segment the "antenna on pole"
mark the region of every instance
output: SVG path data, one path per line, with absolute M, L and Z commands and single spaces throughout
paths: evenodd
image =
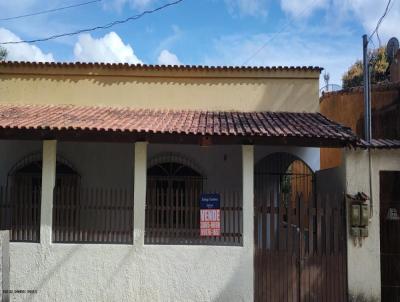
M 329 83 L 330 77 L 329 73 L 325 72 L 323 77 L 324 77 L 325 84 L 326 90 L 327 91 L 329 91 Z

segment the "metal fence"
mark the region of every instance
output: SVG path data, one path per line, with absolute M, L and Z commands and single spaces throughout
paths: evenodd
M 146 210 L 146 217 L 145 240 L 145 244 L 177 244 L 194 245 L 198 244 L 211 245 L 242 245 L 242 196 L 241 192 L 232 190 L 225 190 L 220 193 L 221 198 L 220 211 L 221 236 L 204 237 L 200 236 L 200 208 L 199 201 L 202 193 L 215 193 L 213 192 L 203 192 L 198 186 L 184 187 L 178 187 L 174 189 L 170 187 L 155 187 L 149 187 L 147 191 Z
M 40 187 L 28 186 L 5 186 L 0 188 L 0 229 L 10 229 L 10 241 L 29 242 L 39 242 L 40 226 L 40 211 L 41 189 Z
M 53 242 L 60 243 L 97 243 L 130 244 L 133 242 L 133 194 L 132 190 L 121 188 L 82 188 L 63 186 L 61 187 L 56 187 L 54 191 L 53 220 Z

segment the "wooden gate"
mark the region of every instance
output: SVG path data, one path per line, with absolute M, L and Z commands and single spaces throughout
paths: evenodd
M 303 162 L 291 155 L 279 154 L 275 158 L 267 157 L 265 163 L 261 162 L 256 166 L 255 173 L 255 255 L 254 259 L 255 275 L 255 301 L 336 301 L 347 301 L 345 216 L 343 195 L 335 198 L 315 198 L 313 173 Z

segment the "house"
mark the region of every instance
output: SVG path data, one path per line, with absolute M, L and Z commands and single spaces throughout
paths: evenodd
M 366 277 L 362 267 L 348 264 L 367 259 L 373 269 L 379 268 L 374 249 L 355 247 L 346 225 L 348 205 L 342 193 L 367 192 L 369 181 L 364 170 L 366 147 L 350 129 L 319 114 L 318 83 L 321 69 L 317 67 L 228 67 L 133 65 L 119 64 L 1 62 L 0 67 L 0 214 L 2 228 L 10 228 L 10 297 L 16 301 L 127 301 L 304 301 L 312 297 L 329 301 L 346 301 L 349 294 L 360 292 L 370 297 L 381 296 L 374 276 Z M 320 147 L 346 150 L 344 165 L 333 169 L 320 170 Z M 373 215 L 369 236 L 358 240 L 366 246 L 374 246 L 379 228 Z M 390 158 L 376 150 L 382 166 L 395 163 L 400 170 L 397 150 L 392 150 Z
M 399 287 L 400 283 L 400 250 L 396 235 L 400 229 L 400 225 L 397 214 L 400 209 L 399 196 L 399 183 L 400 175 L 399 166 L 400 158 L 397 151 L 400 147 L 400 126 L 398 117 L 400 110 L 400 82 L 391 82 L 389 83 L 380 83 L 372 86 L 371 106 L 372 110 L 372 136 L 370 154 L 365 154 L 364 163 L 365 167 L 369 166 L 372 172 L 371 182 L 373 201 L 374 214 L 379 220 L 371 223 L 371 229 L 376 228 L 375 236 L 369 238 L 366 243 L 371 251 L 380 262 L 375 271 L 379 272 L 375 284 L 380 285 L 382 301 L 395 301 L 400 295 Z M 351 128 L 359 137 L 363 137 L 364 127 L 364 116 L 363 91 L 362 87 L 355 87 L 346 90 L 322 94 L 320 101 L 320 109 L 321 113 L 333 120 Z M 343 150 L 321 148 L 321 170 L 343 166 L 345 154 Z M 392 79 L 395 73 L 396 60 L 391 67 Z M 352 271 L 349 263 L 349 273 Z

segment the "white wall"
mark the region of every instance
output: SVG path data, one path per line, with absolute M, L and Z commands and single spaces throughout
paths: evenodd
M 9 231 L 0 230 L 0 301 L 7 302 L 9 298 L 9 293 L 5 292 L 10 289 L 9 284 L 9 256 L 10 258 L 9 251 Z
M 380 254 L 380 222 L 379 215 L 380 203 L 379 172 L 385 170 L 400 171 L 400 150 L 375 150 L 371 152 L 372 166 L 372 192 L 373 214 L 369 226 L 369 236 L 362 241 L 362 246 L 356 246 L 353 241 L 350 235 L 348 235 L 347 251 L 348 255 L 348 282 L 350 295 L 355 295 L 362 294 L 373 301 L 380 300 L 381 295 Z M 347 193 L 352 194 L 359 192 L 364 192 L 368 195 L 370 195 L 369 191 L 368 152 L 364 150 L 347 150 L 345 153 L 345 164 Z
M 245 219 L 243 229 L 247 234 L 242 247 L 232 246 L 135 245 L 65 244 L 10 243 L 11 263 L 11 289 L 38 290 L 37 294 L 20 294 L 12 296 L 13 301 L 82 301 L 249 301 L 253 295 L 253 247 L 252 243 L 253 223 L 252 219 Z M 133 177 L 133 144 L 58 143 L 58 152 L 73 164 L 82 176 L 82 181 L 88 185 L 129 185 Z M 209 188 L 228 187 L 242 189 L 242 151 L 240 146 L 212 147 L 203 148 L 198 146 L 170 145 L 148 145 L 149 160 L 160 154 L 175 152 L 182 153 L 201 167 L 208 178 Z M 258 160 L 270 153 L 280 151 L 293 152 L 304 160 L 315 170 L 319 161 L 319 149 L 274 147 L 255 147 Z M 246 203 L 248 217 L 252 217 L 252 204 Z M 22 156 L 14 156 L 9 150 L 10 157 L 4 160 L 12 163 L 14 157 L 18 159 Z M 245 191 L 252 195 L 252 187 Z M 2 142 L 1 146 L 9 145 Z M 10 151 L 13 145 L 7 147 Z
M 11 288 L 37 289 L 39 293 L 31 296 L 33 301 L 247 301 L 247 297 L 252 295 L 252 280 L 244 279 L 247 275 L 246 270 L 254 264 L 243 260 L 246 253 L 244 247 L 177 246 L 156 246 L 148 245 L 138 248 L 134 246 L 122 245 L 70 245 L 54 244 L 48 247 L 43 247 L 38 244 L 16 243 L 11 243 L 10 249 L 11 259 Z M 13 295 L 13 301 L 25 301 L 29 295 Z

